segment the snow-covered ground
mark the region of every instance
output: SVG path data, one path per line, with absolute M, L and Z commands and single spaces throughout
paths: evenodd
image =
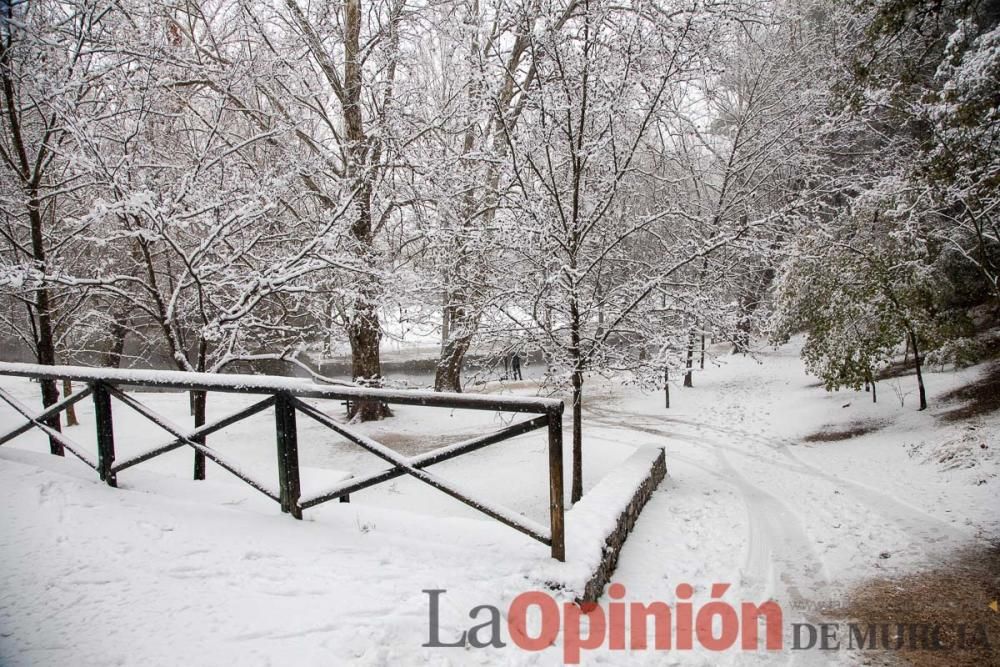
M 504 611 L 518 594 L 560 580 L 566 567 L 550 561 L 546 548 L 409 477 L 357 494 L 350 505 L 331 503 L 308 511 L 302 523 L 281 514 L 274 503 L 210 464 L 207 482 L 190 481 L 191 451 L 179 450 L 119 474 L 119 490 L 102 485 L 91 470 L 74 460 L 49 456 L 42 435 L 32 432 L 0 448 L 0 664 L 253 665 L 562 663 L 561 648 L 528 654 L 510 644 L 502 649 L 423 648 L 428 639 L 428 589 L 441 589 L 441 639 L 447 642 L 475 623 L 468 614 L 476 605 L 493 605 Z M 663 409 L 662 396 L 590 381 L 585 408 L 586 490 L 644 444 L 666 447 L 669 476 L 654 495 L 624 548 L 615 580 L 625 585 L 627 600 L 674 603 L 677 584 L 690 583 L 703 603 L 713 583 L 732 584 L 724 599 L 733 603 L 777 599 L 789 620 L 818 618 L 851 584 L 871 576 L 916 568 L 939 559 L 959 545 L 1000 532 L 997 485 L 1000 414 L 947 424 L 934 417 L 942 408 L 934 397 L 973 379 L 981 369 L 927 374 L 932 409 L 918 414 L 911 395 L 904 408 L 885 382 L 876 406 L 864 392 L 827 393 L 804 373 L 794 344 L 755 358 L 724 356 L 695 378 L 695 389 L 672 388 L 672 409 Z M 548 498 L 544 434 L 534 433 L 434 467 L 438 473 L 545 524 Z M 392 420 L 362 428 L 410 455 L 505 425 L 495 414 L 403 407 Z M 337 470 L 363 474 L 385 465 L 300 416 L 300 444 L 305 491 L 322 484 Z M 604 649 L 583 654 L 583 663 L 684 664 L 796 663 L 843 659 L 806 652 L 776 654 L 636 651 L 631 653 Z M 259 479 L 276 480 L 273 421 L 267 412 L 208 439 Z M 118 456 L 142 451 L 168 437 L 123 406 L 115 405 Z M 143 394 L 142 401 L 180 423 L 188 419 L 185 395 Z M 806 443 L 804 437 L 818 431 L 843 429 L 860 422 L 879 424 L 878 430 L 848 440 Z M 92 445 L 92 411 L 87 401 L 79 405 L 82 426 L 67 429 L 71 438 Z M 234 410 L 252 398 L 211 395 L 210 418 Z M 0 386 L 36 403 L 37 385 L 4 377 Z M 21 421 L 4 406 L 0 422 L 5 427 Z M 956 453 L 944 466 L 937 451 Z
M 804 373 L 794 345 L 761 356 L 762 365 L 749 358 L 721 358 L 725 366 L 696 377 L 696 388 L 672 391 L 673 409 L 664 411 L 662 395 L 591 402 L 591 436 L 619 437 L 622 421 L 627 418 L 643 440 L 665 444 L 670 474 L 624 549 L 618 577 L 638 599 L 654 599 L 668 582 L 688 581 L 698 587 L 714 581 L 732 582 L 741 591 L 735 599 L 776 598 L 789 608 L 812 613 L 834 605 L 848 585 L 866 577 L 888 574 L 933 563 L 960 544 L 1000 533 L 1000 500 L 998 494 L 1000 413 L 979 420 L 973 432 L 968 421 L 945 425 L 935 417 L 946 408 L 935 397 L 976 378 L 983 368 L 926 375 L 932 409 L 918 413 L 912 395 L 904 408 L 883 381 L 879 402 L 873 405 L 869 393 L 848 391 L 827 393 Z M 814 432 L 846 430 L 860 423 L 880 425 L 876 431 L 839 441 L 803 442 Z M 940 466 L 933 452 L 961 449 L 960 466 Z

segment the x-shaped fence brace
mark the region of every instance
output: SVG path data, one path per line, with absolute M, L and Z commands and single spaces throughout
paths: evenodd
M 48 435 L 52 453 L 61 455 L 64 448 L 99 473 L 101 480 L 115 487 L 118 472 L 183 446 L 194 448 L 196 455 L 210 460 L 281 505 L 282 510 L 301 520 L 304 510 L 335 499 L 346 502 L 351 494 L 407 474 L 550 547 L 553 559 L 565 560 L 565 542 L 563 516 L 562 402 L 546 399 L 506 398 L 474 395 L 336 387 L 265 376 L 218 375 L 169 371 L 124 371 L 75 367 L 0 363 L 0 375 L 31 377 L 46 381 L 68 379 L 86 383 L 84 388 L 35 414 L 7 391 L 0 388 L 0 397 L 28 421 L 0 436 L 0 445 L 36 427 Z M 351 430 L 302 398 L 316 398 L 532 413 L 540 416 L 409 458 L 365 435 Z M 515 512 L 476 497 L 466 489 L 425 469 L 431 466 L 526 433 L 548 427 L 550 524 L 547 528 Z M 303 414 L 388 463 L 392 466 L 361 477 L 352 477 L 318 493 L 301 496 L 296 415 Z M 205 442 L 205 437 L 273 406 L 275 417 L 279 484 L 277 490 L 253 478 Z M 123 391 L 118 385 L 149 386 L 189 390 L 269 394 L 263 399 L 215 421 L 190 429 L 177 425 Z M 114 397 L 174 437 L 171 441 L 116 463 L 111 401 Z M 97 435 L 97 461 L 50 422 L 57 414 L 88 396 L 93 396 Z M 195 460 L 196 479 L 203 478 L 203 471 Z

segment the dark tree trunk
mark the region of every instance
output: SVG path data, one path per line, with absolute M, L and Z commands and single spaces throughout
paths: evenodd
M 31 239 L 31 258 L 35 268 L 44 274 L 47 269 L 40 195 L 45 165 L 48 161 L 49 145 L 54 128 L 47 127 L 38 145 L 37 155 L 29 157 L 28 147 L 22 132 L 21 102 L 19 102 L 13 77 L 12 46 L 9 31 L 7 41 L 0 41 L 0 79 L 2 83 L 7 124 L 7 131 L 12 149 L 6 155 L 16 166 L 27 209 Z M 44 283 L 36 289 L 33 307 L 35 350 L 38 363 L 44 365 L 55 365 L 55 350 L 52 321 L 53 310 L 50 292 Z M 42 380 L 40 384 L 43 406 L 48 407 L 60 400 L 56 380 Z M 54 439 L 49 437 L 50 453 L 63 456 L 65 448 Z M 56 431 L 60 430 L 60 416 L 55 414 L 45 420 L 46 424 Z M 9 24 L 13 19 L 13 3 L 6 3 L 4 20 Z
M 361 106 L 362 98 L 362 57 L 360 43 L 360 34 L 362 15 L 360 0 L 348 0 L 343 4 L 345 61 L 342 106 L 346 138 L 349 143 L 350 163 L 348 171 L 354 179 L 358 212 L 351 230 L 362 266 L 376 268 L 378 260 L 374 245 L 371 211 L 371 202 L 373 194 L 372 147 L 365 130 Z M 380 349 L 381 331 L 377 308 L 380 297 L 380 286 L 374 276 L 365 277 L 365 282 L 355 301 L 348 332 L 352 354 L 352 377 L 354 381 L 369 387 L 381 387 Z M 386 405 L 380 402 L 359 401 L 350 403 L 349 417 L 367 421 L 378 420 L 390 414 Z
M 573 388 L 573 404 L 572 427 L 573 431 L 572 458 L 573 468 L 571 498 L 571 502 L 576 503 L 582 498 L 582 405 L 583 373 L 579 370 L 575 370 L 572 378 Z
M 688 388 L 693 387 L 693 377 L 692 379 L 693 369 L 694 341 L 695 334 L 693 327 L 689 332 L 686 359 L 686 371 L 683 382 L 683 386 Z
M 39 193 L 42 181 L 44 165 L 47 161 L 49 142 L 52 138 L 53 128 L 48 126 L 38 146 L 37 154 L 29 158 L 27 144 L 21 130 L 23 105 L 19 102 L 13 77 L 12 47 L 9 32 L 8 39 L 0 42 L 0 78 L 2 82 L 8 134 L 12 149 L 7 155 L 15 163 L 28 214 L 28 224 L 31 230 L 31 259 L 35 268 L 45 274 L 47 267 L 45 261 L 45 238 L 43 233 L 42 204 Z M 53 366 L 56 362 L 55 340 L 52 333 L 52 303 L 48 288 L 44 283 L 36 289 L 32 315 L 34 328 L 35 357 L 40 365 Z M 59 400 L 59 390 L 55 380 L 42 380 L 40 384 L 42 392 L 42 406 L 48 407 Z M 49 437 L 49 451 L 59 456 L 64 456 L 63 446 Z M 56 431 L 60 430 L 59 414 L 55 414 L 45 420 L 45 424 Z M 4 20 L 10 22 L 13 18 L 13 3 L 7 3 Z
M 120 316 L 116 316 L 111 325 L 111 344 L 105 356 L 105 366 L 115 368 L 120 368 L 123 354 L 125 341 L 127 333 L 127 325 Z
M 206 424 L 207 393 L 203 391 L 194 391 L 190 393 L 191 410 L 193 415 L 194 424 L 196 428 Z M 193 476 L 194 480 L 204 480 L 206 476 L 206 459 L 203 454 L 196 452 L 194 461 Z M 204 444 L 206 438 L 202 437 L 197 437 L 194 441 Z
M 465 355 L 470 343 L 471 338 L 463 337 L 449 343 L 445 349 L 443 357 L 439 362 L 435 370 L 434 391 L 462 392 L 461 377 Z
M 462 392 L 461 378 L 464 359 L 471 345 L 473 334 L 478 324 L 474 318 L 464 308 L 457 306 L 449 306 L 446 310 L 446 318 L 449 322 L 450 332 L 449 338 L 443 345 L 440 358 L 435 371 L 434 391 Z
M 570 352 L 573 362 L 572 384 L 573 388 L 572 445 L 572 457 L 573 469 L 571 495 L 571 502 L 575 503 L 581 499 L 583 478 L 582 463 L 582 419 L 583 363 L 581 351 L 581 324 L 577 300 L 573 294 L 570 299 L 570 321 L 571 347 Z
M 376 304 L 379 297 L 380 287 L 374 278 L 369 278 L 367 283 L 361 290 L 355 301 L 348 330 L 352 356 L 352 379 L 360 385 L 375 388 L 382 387 L 380 355 L 380 343 L 382 335 Z M 377 420 L 390 415 L 387 405 L 379 401 L 360 401 L 350 403 L 349 417 L 367 421 Z M 355 235 L 365 247 L 362 251 L 367 255 L 366 264 L 375 267 L 375 260 L 371 251 L 370 218 L 369 202 L 367 196 L 359 203 L 362 213 L 360 222 L 355 225 Z
M 701 335 L 700 364 L 700 369 L 704 371 L 705 357 L 706 336 L 703 332 Z
M 927 407 L 927 402 L 925 388 L 922 376 L 922 362 L 917 343 L 916 335 L 911 331 L 909 335 L 911 347 L 913 352 L 915 370 L 918 383 L 919 405 L 919 410 L 925 410 Z
M 352 248 L 359 265 L 373 270 L 363 279 L 346 326 L 352 354 L 352 377 L 356 382 L 372 387 L 380 387 L 382 382 L 379 346 L 382 334 L 377 309 L 382 297 L 382 287 L 377 276 L 380 260 L 374 241 L 375 230 L 372 223 L 372 204 L 375 184 L 380 176 L 382 145 L 383 140 L 378 130 L 371 137 L 367 133 L 362 106 L 364 99 L 363 65 L 366 54 L 360 40 L 361 26 L 364 14 L 360 0 L 346 0 L 340 6 L 342 13 L 343 74 L 338 73 L 338 63 L 334 61 L 317 32 L 306 18 L 296 3 L 290 0 L 285 2 L 292 14 L 292 18 L 306 38 L 309 49 L 340 103 L 343 123 L 342 145 L 346 153 L 345 174 L 354 189 L 355 218 L 351 226 Z M 348 408 L 349 417 L 363 421 L 376 420 L 390 414 L 387 405 L 378 401 L 351 401 Z M 398 49 L 398 19 L 403 7 L 401 3 L 393 9 L 387 22 L 386 45 L 391 54 Z M 395 64 L 394 55 L 383 71 L 385 87 L 379 93 L 382 104 L 387 105 L 392 98 Z M 335 208 L 335 200 L 324 197 L 326 206 Z
M 207 393 L 203 391 L 194 391 L 190 393 L 191 410 L 196 428 L 206 423 Z M 194 459 L 193 474 L 194 480 L 204 480 L 206 475 L 206 458 L 204 454 L 196 451 Z M 208 345 L 204 338 L 199 339 L 195 369 L 199 372 L 205 372 L 206 364 Z M 202 436 L 198 436 L 194 441 L 204 444 L 206 439 Z
M 54 365 L 56 358 L 53 332 L 51 296 L 48 288 L 43 285 L 36 290 L 35 299 L 36 339 L 36 354 L 39 365 Z M 32 197 L 29 203 L 29 218 L 31 230 L 33 260 L 36 268 L 43 272 L 46 270 L 46 261 L 40 204 L 36 193 L 32 193 Z M 43 407 L 49 407 L 60 400 L 56 380 L 40 380 Z M 64 451 L 63 446 L 50 436 L 50 453 L 63 457 Z M 61 431 L 60 415 L 56 414 L 45 420 L 47 425 L 57 431 Z
M 360 296 L 355 305 L 354 318 L 350 325 L 349 336 L 352 353 L 352 378 L 357 384 L 368 387 L 377 388 L 382 386 L 379 345 L 380 346 L 381 333 L 375 306 Z M 347 416 L 364 421 L 372 421 L 381 419 L 391 414 L 386 404 L 379 401 L 351 401 Z
M 669 377 L 669 369 L 665 367 L 664 374 L 664 381 L 665 403 L 665 408 L 669 409 L 670 407 Z

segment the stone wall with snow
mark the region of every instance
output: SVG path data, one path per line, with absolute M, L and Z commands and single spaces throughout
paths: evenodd
M 567 551 L 574 562 L 584 565 L 589 576 L 585 579 L 567 583 L 570 590 L 577 591 L 577 602 L 595 602 L 602 594 L 614 573 L 620 552 L 640 513 L 659 484 L 666 476 L 665 451 L 658 447 L 641 447 L 622 464 L 604 478 L 578 502 L 566 515 L 567 535 Z

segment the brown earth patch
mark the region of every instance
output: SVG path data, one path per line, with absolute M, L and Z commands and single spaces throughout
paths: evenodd
M 850 423 L 843 427 L 838 428 L 832 427 L 827 427 L 801 438 L 807 442 L 830 442 L 846 440 L 879 430 L 885 426 L 887 422 L 879 421 L 859 421 Z
M 931 569 L 899 577 L 871 580 L 853 589 L 843 607 L 831 613 L 835 618 L 877 628 L 877 648 L 853 652 L 864 665 L 912 665 L 916 667 L 1000 665 L 1000 615 L 990 607 L 1000 598 L 1000 543 L 971 547 L 957 553 L 946 562 Z M 931 649 L 931 638 L 922 643 L 919 630 L 915 633 L 909 625 L 938 627 L 938 640 L 945 648 Z M 884 649 L 882 634 L 885 625 L 890 648 L 895 647 L 902 623 L 903 647 Z M 959 628 L 965 625 L 965 647 L 959 647 Z M 911 642 L 911 635 L 916 636 L 915 647 Z M 981 641 L 985 632 L 986 643 Z
M 914 362 L 911 356 L 906 358 L 893 360 L 885 367 L 876 372 L 876 380 L 883 380 L 901 377 L 915 374 Z M 923 367 L 926 373 L 926 363 Z
M 469 432 L 467 433 L 454 433 L 439 435 L 410 435 L 391 433 L 379 434 L 372 436 L 379 442 L 399 453 L 410 457 L 432 451 L 441 447 L 483 435 L 483 432 Z
M 975 382 L 953 390 L 941 396 L 941 400 L 947 403 L 952 402 L 962 402 L 963 405 L 950 409 L 938 415 L 939 419 L 949 422 L 964 420 L 975 416 L 989 413 L 1000 409 L 1000 363 L 995 362 L 989 366 Z

